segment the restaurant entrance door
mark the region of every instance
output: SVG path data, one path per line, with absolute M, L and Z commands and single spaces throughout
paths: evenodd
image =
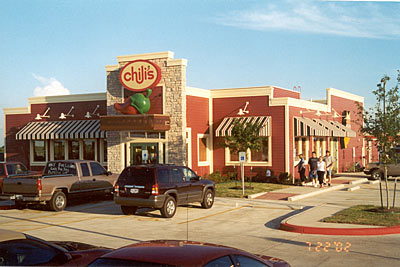
M 130 143 L 130 163 L 131 165 L 135 164 L 152 163 L 154 164 L 159 163 L 159 154 L 158 143 Z M 142 151 L 147 149 L 148 153 L 148 158 L 147 162 L 143 162 L 142 159 Z

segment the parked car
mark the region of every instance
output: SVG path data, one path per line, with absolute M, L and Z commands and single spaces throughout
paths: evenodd
M 67 206 L 67 198 L 87 197 L 102 194 L 111 194 L 118 176 L 105 170 L 101 164 L 95 161 L 75 160 L 60 160 L 58 161 L 49 161 L 44 169 L 43 176 L 29 176 L 6 178 L 3 181 L 3 194 L 1 199 L 14 199 L 17 207 L 22 207 L 28 204 L 43 204 L 48 206 L 52 211 L 61 211 Z
M 7 177 L 19 177 L 29 175 L 39 175 L 39 173 L 31 171 L 28 170 L 25 166 L 25 165 L 20 162 L 0 162 L 0 192 L 1 194 L 2 190 L 3 179 Z
M 286 261 L 276 258 L 260 255 L 256 255 L 237 249 L 225 246 L 191 241 L 165 240 L 155 240 L 135 244 L 120 248 L 103 255 L 88 265 L 93 267 L 96 266 L 203 266 L 207 267 L 228 266 L 248 266 L 255 267 L 272 266 L 277 267 L 290 266 Z
M 371 176 L 371 179 L 376 180 L 383 179 L 384 175 L 384 171 L 383 166 L 380 162 L 373 162 L 366 165 L 368 166 L 364 169 L 364 173 Z M 400 162 L 399 162 L 395 164 L 388 164 L 387 173 L 388 177 L 392 176 L 393 177 L 400 176 Z
M 148 165 L 133 165 L 124 169 L 117 181 L 114 190 L 114 200 L 116 204 L 121 205 L 121 209 L 124 214 L 129 215 L 135 214 L 138 208 L 145 207 L 159 209 L 163 217 L 168 218 L 173 217 L 176 211 L 176 206 L 196 202 L 200 202 L 203 208 L 207 209 L 213 207 L 215 192 L 215 187 L 213 182 L 209 180 L 203 179 L 188 167 L 172 165 L 154 164 Z
M 91 262 L 102 255 L 112 251 L 111 249 L 101 248 L 97 248 L 88 244 L 84 247 L 90 247 L 90 249 L 80 250 L 68 250 L 63 247 L 47 241 L 25 234 L 13 231 L 5 230 L 0 229 L 0 266 L 29 266 L 34 265 L 59 266 L 63 265 L 72 266 L 84 266 Z M 83 246 L 85 244 L 72 242 L 67 242 L 71 247 L 78 248 Z M 58 240 L 59 245 L 63 243 Z

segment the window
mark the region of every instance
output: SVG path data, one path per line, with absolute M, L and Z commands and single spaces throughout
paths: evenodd
M 90 162 L 90 166 L 92 171 L 92 175 L 104 175 L 106 174 L 106 170 L 99 164 L 95 162 Z
M 80 164 L 81 168 L 83 177 L 84 176 L 90 176 L 89 168 L 88 167 L 87 163 L 82 163 Z
M 188 168 L 184 168 L 182 169 L 183 171 L 185 180 L 189 182 L 192 179 L 190 178 L 194 178 L 198 177 L 196 173 L 195 173 L 191 170 Z
M 75 140 L 72 140 L 68 141 L 68 159 L 79 159 L 79 141 Z
M 171 178 L 172 182 L 183 182 L 183 175 L 182 171 L 178 168 L 171 168 Z
M 65 160 L 65 142 L 63 141 L 54 141 L 54 160 Z
M 8 175 L 21 174 L 28 174 L 29 172 L 24 165 L 20 164 L 16 163 L 18 164 L 7 164 L 7 171 Z M 3 168 L 1 168 L 1 171 L 3 171 Z
M 77 174 L 76 169 L 75 163 L 67 162 L 49 162 L 46 167 L 44 171 L 44 175 L 67 175 L 65 174 L 75 175 Z
M 207 138 L 199 138 L 199 161 L 207 161 Z
M 251 150 L 246 151 L 247 156 L 247 160 L 246 165 L 259 166 L 271 166 L 272 162 L 271 159 L 272 155 L 271 144 L 271 138 L 269 137 L 264 137 L 262 141 L 262 145 L 260 150 L 259 151 Z M 239 152 L 232 152 L 232 150 L 228 148 L 225 148 L 225 164 L 229 166 L 235 165 L 239 164 Z
M 46 160 L 46 142 L 43 140 L 34 140 L 33 143 L 33 161 L 36 162 L 45 162 Z
M 88 160 L 95 160 L 95 140 L 84 140 L 83 143 L 83 159 Z
M 103 144 L 103 162 L 107 162 L 108 158 L 107 157 L 107 141 L 108 140 L 104 139 Z
M 197 136 L 197 140 L 198 158 L 198 165 L 201 166 L 208 166 L 209 164 L 210 159 L 209 158 L 209 138 L 208 134 L 198 134 Z
M 52 261 L 52 264 L 46 264 L 53 260 L 57 255 L 57 251 L 50 247 L 37 241 L 28 239 L 26 240 L 13 240 L 0 243 L 0 253 L 2 261 L 0 265 L 13 266 L 20 266 L 43 265 L 53 265 L 56 263 Z
M 211 261 L 204 265 L 204 267 L 219 267 L 234 266 L 234 265 L 231 260 L 229 256 L 225 256 L 218 258 Z
M 168 169 L 158 169 L 157 172 L 158 183 L 168 183 L 169 181 L 169 176 Z
M 262 142 L 262 146 L 260 150 L 259 151 L 255 151 L 251 150 L 251 161 L 254 162 L 268 162 L 269 158 L 269 151 L 268 142 L 268 138 L 265 138 Z
M 241 266 L 245 266 L 262 267 L 266 267 L 269 266 L 255 259 L 250 258 L 250 257 L 238 255 L 234 255 L 234 257 L 236 260 L 240 265 Z

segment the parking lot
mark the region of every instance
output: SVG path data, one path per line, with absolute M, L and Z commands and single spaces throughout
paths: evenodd
M 257 200 L 222 198 L 216 198 L 214 206 L 210 209 L 203 209 L 198 205 L 178 208 L 174 217 L 169 219 L 162 218 L 158 210 L 140 209 L 136 215 L 131 216 L 123 215 L 119 207 L 110 199 L 106 199 L 87 202 L 73 203 L 61 212 L 54 212 L 32 208 L 21 210 L 14 209 L 6 210 L 0 210 L 0 228 L 22 232 L 47 240 L 76 241 L 104 247 L 115 248 L 145 240 L 162 239 L 186 239 L 232 246 L 254 253 L 278 257 L 287 261 L 293 266 L 338 266 L 345 262 L 350 266 L 364 266 L 374 261 L 383 266 L 394 266 L 400 263 L 400 259 L 397 252 L 400 248 L 399 235 L 375 236 L 331 236 L 299 234 L 277 230 L 282 219 L 308 208 L 326 202 L 355 203 L 370 196 L 371 200 L 379 203 L 379 198 L 376 192 L 377 185 L 363 185 L 362 189 L 354 192 L 338 191 L 327 193 L 323 197 L 306 199 L 301 202 L 291 202 L 275 200 Z M 333 245 L 326 250 L 315 251 L 318 242 L 334 244 L 333 242 L 350 243 L 349 252 L 338 251 Z M 308 248 L 311 242 L 312 248 Z
M 70 240 L 84 242 L 96 245 L 115 248 L 135 242 L 152 239 L 187 239 L 228 244 L 234 245 L 237 235 L 242 234 L 245 227 L 247 234 L 256 233 L 265 225 L 267 217 L 275 218 L 286 214 L 298 208 L 297 205 L 288 205 L 279 203 L 266 205 L 261 202 L 217 198 L 214 207 L 209 210 L 203 209 L 198 205 L 179 207 L 174 217 L 170 219 L 162 218 L 158 210 L 141 209 L 133 216 L 123 215 L 118 205 L 114 204 L 112 200 L 94 201 L 87 203 L 79 203 L 71 205 L 64 211 L 57 213 L 41 209 L 7 210 L 0 211 L 0 228 L 14 230 L 26 233 L 49 240 Z

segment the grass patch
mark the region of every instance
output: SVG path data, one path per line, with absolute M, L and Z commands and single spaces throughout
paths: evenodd
M 349 208 L 337 213 L 330 217 L 326 218 L 322 220 L 323 222 L 338 223 L 356 224 L 367 225 L 386 226 L 387 227 L 400 225 L 400 208 L 390 209 L 392 210 L 381 209 L 381 207 L 370 205 L 358 205 Z
M 216 196 L 219 197 L 232 197 L 241 198 L 242 196 L 241 182 L 237 182 L 231 181 L 232 182 L 228 182 L 215 184 L 216 190 Z M 245 196 L 249 195 L 263 192 L 267 192 L 280 189 L 289 187 L 290 186 L 280 184 L 260 183 L 253 183 L 245 182 L 245 187 L 248 187 L 251 185 L 252 189 L 247 189 L 245 188 Z M 240 189 L 232 189 L 236 186 L 240 187 Z

